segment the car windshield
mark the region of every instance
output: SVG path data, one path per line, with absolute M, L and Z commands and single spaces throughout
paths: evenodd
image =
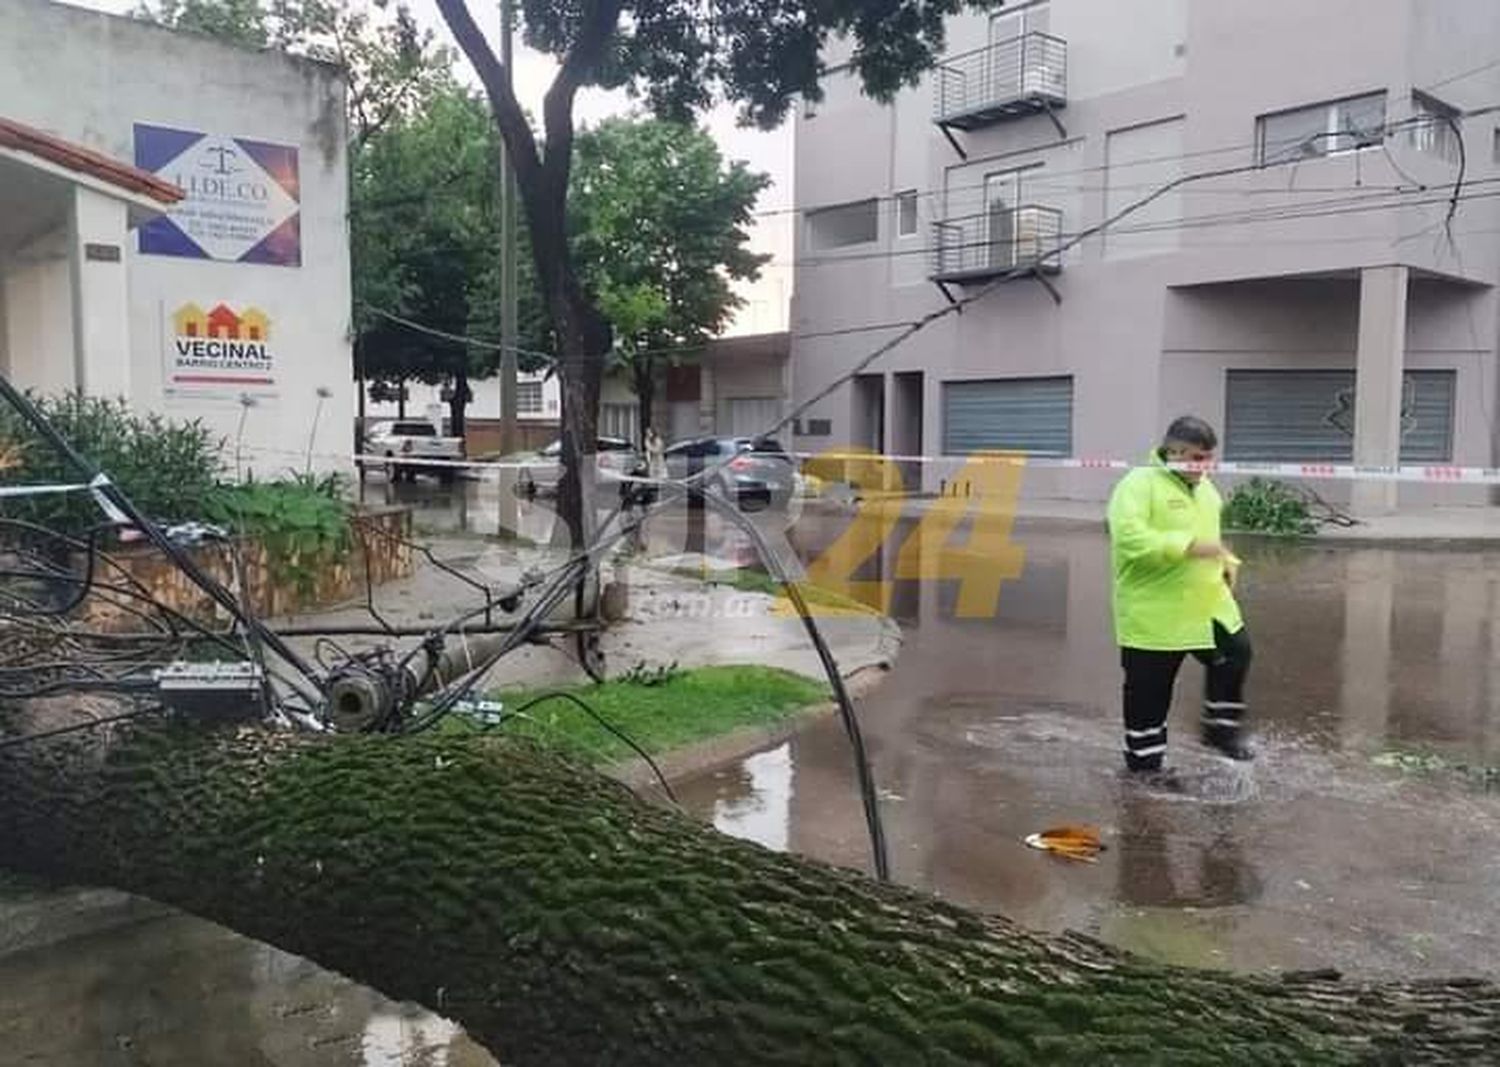
M 428 437 L 437 435 L 435 427 L 431 423 L 412 422 L 395 424 L 390 433 L 397 436 Z

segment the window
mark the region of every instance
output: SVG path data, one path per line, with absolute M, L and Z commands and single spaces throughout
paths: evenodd
M 962 455 L 985 450 L 1013 451 L 1044 455 L 1067 456 L 1072 454 L 1073 381 L 1071 377 L 1000 379 L 943 383 L 944 454 Z
M 1414 150 L 1434 155 L 1448 161 L 1457 163 L 1461 156 L 1461 129 L 1459 125 L 1461 113 L 1456 109 L 1420 92 L 1414 92 L 1412 98 L 1414 116 L 1409 129 L 1409 143 Z
M 620 438 L 630 442 L 638 439 L 638 419 L 639 409 L 637 403 L 605 403 L 600 406 L 599 435 Z
M 807 218 L 809 246 L 815 251 L 827 251 L 876 241 L 878 237 L 878 200 L 870 199 L 816 210 L 808 213 Z
M 1256 462 L 1352 462 L 1355 376 L 1352 370 L 1230 370 L 1226 382 L 1225 459 Z M 1449 370 L 1418 370 L 1405 373 L 1400 460 L 1405 463 L 1442 463 L 1451 462 L 1456 372 Z
M 905 237 L 916 235 L 918 231 L 918 196 L 916 190 L 908 190 L 897 193 L 895 197 L 896 228 L 898 236 Z
M 1282 164 L 1333 155 L 1379 145 L 1385 136 L 1386 94 L 1379 92 L 1261 116 L 1258 120 L 1258 159 L 1261 166 Z
M 524 415 L 537 415 L 543 412 L 543 386 L 541 381 L 518 381 L 517 386 L 517 413 Z

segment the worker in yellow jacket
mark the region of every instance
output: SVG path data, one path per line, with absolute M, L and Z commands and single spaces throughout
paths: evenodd
M 1113 573 L 1113 608 L 1124 673 L 1125 760 L 1129 771 L 1154 772 L 1161 770 L 1167 748 L 1167 721 L 1176 676 L 1187 654 L 1205 664 L 1207 675 L 1201 734 L 1205 743 L 1233 760 L 1254 758 L 1244 739 L 1244 688 L 1252 650 L 1233 591 L 1238 560 L 1222 545 L 1220 525 L 1223 498 L 1203 472 L 1172 470 L 1168 463 L 1210 463 L 1218 446 L 1214 429 L 1201 419 L 1186 416 L 1173 422 L 1149 465 L 1130 471 L 1115 488 L 1108 511 Z

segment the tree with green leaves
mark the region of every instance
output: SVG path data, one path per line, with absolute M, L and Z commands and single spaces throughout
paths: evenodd
M 354 159 L 351 193 L 351 229 L 358 353 L 367 376 L 394 385 L 412 380 L 448 384 L 454 434 L 461 434 L 471 378 L 491 377 L 497 370 L 499 329 L 498 214 L 493 191 L 498 187 L 498 146 L 494 126 L 482 101 L 456 85 L 430 96 L 422 113 L 400 117 L 364 146 Z M 531 351 L 548 344 L 533 288 L 522 275 L 519 341 Z M 529 356 L 521 360 L 525 369 L 539 369 L 540 360 Z
M 614 330 L 612 361 L 628 375 L 639 402 L 641 431 L 652 425 L 652 397 L 660 367 L 667 359 L 686 359 L 726 326 L 741 303 L 730 282 L 755 279 L 765 259 L 746 248 L 757 195 L 769 184 L 769 176 L 751 171 L 742 161 L 726 165 L 716 141 L 703 129 L 671 120 L 615 118 L 578 134 L 570 200 L 572 253 L 581 266 L 586 286 Z
M 510 75 L 482 33 L 465 0 L 435 0 L 449 27 L 480 77 L 514 167 L 521 203 L 530 231 L 538 285 L 555 335 L 563 397 L 561 512 L 576 545 L 587 541 L 583 483 L 592 479 L 598 409 L 605 359 L 612 346 L 609 322 L 588 289 L 569 240 L 569 189 L 574 156 L 574 104 L 580 88 L 631 88 L 658 116 L 683 122 L 720 99 L 738 103 L 743 120 L 769 129 L 782 121 L 796 98 L 820 99 L 824 46 L 839 37 L 851 43 L 850 67 L 873 97 L 888 100 L 901 87 L 915 84 L 944 51 L 944 19 L 964 9 L 996 7 L 995 0 L 736 0 L 707 6 L 696 0 L 518 0 L 524 38 L 532 48 L 557 58 L 561 66 L 543 101 L 540 131 L 533 127 L 515 95 Z

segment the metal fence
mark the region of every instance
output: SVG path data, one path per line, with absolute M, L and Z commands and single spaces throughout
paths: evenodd
M 1019 267 L 1038 266 L 1050 269 L 1060 266 L 1059 254 L 1062 230 L 1062 211 L 1032 204 L 1010 209 L 998 209 L 966 218 L 934 222 L 930 264 L 931 277 L 939 280 L 996 275 Z
M 1047 34 L 1032 32 L 948 59 L 936 68 L 936 90 L 933 113 L 936 121 L 946 123 L 991 113 L 1003 113 L 1019 103 L 1033 102 L 1060 105 L 1067 101 L 1067 45 L 1064 40 Z

